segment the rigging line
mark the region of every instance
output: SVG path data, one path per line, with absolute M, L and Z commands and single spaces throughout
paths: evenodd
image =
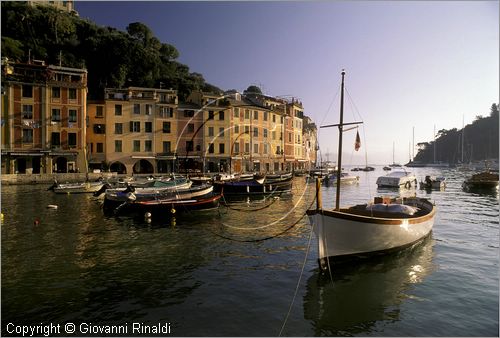
M 281 232 L 275 235 L 270 236 L 258 239 L 246 240 L 242 240 L 233 238 L 216 233 L 216 232 L 209 229 L 210 232 L 215 235 L 222 238 L 233 241 L 238 242 L 250 243 L 255 242 L 260 242 L 278 237 L 284 234 L 290 230 L 298 224 L 307 214 L 307 210 L 309 210 L 315 202 L 316 198 L 314 197 L 311 204 L 309 206 L 301 217 L 297 219 L 294 223 Z
M 346 87 L 345 90 L 347 94 L 349 100 L 352 105 L 354 106 L 355 110 L 355 111 L 358 115 L 362 122 L 363 120 L 364 122 L 363 118 L 360 113 L 359 110 L 354 102 L 354 101 L 351 96 L 348 90 L 347 89 Z
M 313 229 L 312 225 L 311 228 L 309 236 L 307 248 L 299 277 L 295 290 L 293 297 L 286 316 L 282 326 L 278 335 L 278 337 L 281 337 L 286 324 L 289 317 L 298 292 L 301 280 L 303 275 L 307 260 L 310 249 L 313 230 Z M 313 201 L 313 203 L 315 199 L 314 197 Z
M 330 104 L 320 124 L 318 125 L 323 125 L 323 123 L 326 119 L 330 110 L 338 95 L 340 91 L 340 86 L 339 86 L 336 93 L 334 97 L 330 103 Z M 318 134 L 318 139 L 319 137 L 320 131 L 318 128 L 317 132 Z
M 245 228 L 233 226 L 222 223 L 222 225 L 227 226 L 225 227 L 241 230 L 257 230 L 266 228 L 275 224 L 284 219 L 293 212 L 296 207 L 297 207 L 304 197 L 305 193 L 309 189 L 306 187 L 298 200 L 289 211 L 280 218 L 273 222 L 269 224 L 262 226 L 250 228 Z

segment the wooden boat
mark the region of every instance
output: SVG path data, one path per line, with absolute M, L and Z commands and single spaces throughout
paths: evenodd
M 48 190 L 51 190 L 58 194 L 64 194 L 87 193 L 94 193 L 99 190 L 105 185 L 105 181 L 99 180 L 101 181 L 91 182 L 69 183 L 60 184 L 56 180 L 54 183 Z
M 392 199 L 376 197 L 373 203 L 367 203 L 348 207 L 340 208 L 340 184 L 337 185 L 335 210 L 322 209 L 320 183 L 318 179 L 316 185 L 317 207 L 307 211 L 318 239 L 319 267 L 324 270 L 329 269 L 330 265 L 347 260 L 365 258 L 370 256 L 383 254 L 401 249 L 412 245 L 424 239 L 432 231 L 436 209 L 434 205 L 426 199 L 417 197 Z M 340 123 L 323 127 L 338 126 L 339 132 L 338 169 L 342 167 L 342 136 L 344 126 L 363 123 L 361 122 L 343 123 L 344 70 L 342 73 Z M 340 169 L 337 177 L 340 183 Z
M 129 186 L 127 190 L 110 194 L 106 193 L 104 200 L 103 207 L 104 211 L 113 211 L 120 210 L 124 208 L 127 209 L 131 206 L 133 202 L 137 203 L 145 201 L 150 201 L 154 200 L 161 201 L 188 200 L 206 197 L 212 194 L 214 189 L 212 185 L 201 185 L 198 186 L 187 188 L 160 192 L 155 194 L 149 193 L 144 194 L 136 191 L 133 187 Z
M 341 173 L 340 182 L 342 184 L 352 184 L 359 183 L 359 176 L 350 175 L 350 174 L 343 172 Z M 333 185 L 337 184 L 337 174 L 335 174 L 330 176 L 323 179 L 326 185 Z
M 462 185 L 465 190 L 478 190 L 497 189 L 499 184 L 499 173 L 494 173 L 490 171 L 483 171 L 485 172 L 478 173 L 471 176 L 471 177 L 464 181 L 463 185 Z
M 213 183 L 216 192 L 224 191 L 224 195 L 245 195 L 268 194 L 288 192 L 291 190 L 293 177 L 292 173 L 283 174 L 267 175 L 263 180 L 257 179 L 238 181 L 231 181 L 223 182 L 217 181 Z
M 158 194 L 190 188 L 192 184 L 192 181 L 182 178 L 176 178 L 168 181 L 156 180 L 143 182 L 137 185 L 134 183 L 126 183 L 125 187 L 113 188 L 109 185 L 104 185 L 101 189 L 94 193 L 94 196 L 98 196 L 105 192 L 105 199 L 120 200 L 123 192 L 133 191 L 137 195 L 158 195 Z
M 379 188 L 400 188 L 402 187 L 407 188 L 416 187 L 417 183 L 417 179 L 411 172 L 401 171 L 395 171 L 383 176 L 378 177 L 376 183 Z
M 114 214 L 133 213 L 144 215 L 148 218 L 171 216 L 177 215 L 180 213 L 217 208 L 219 204 L 222 194 L 213 194 L 212 193 L 200 197 L 186 198 L 162 198 L 158 199 L 152 198 L 150 199 L 137 201 L 137 200 L 128 202 L 125 206 L 115 209 Z
M 439 177 L 427 175 L 424 181 L 421 181 L 419 185 L 421 190 L 441 190 L 445 188 L 446 186 L 446 178 L 444 177 Z

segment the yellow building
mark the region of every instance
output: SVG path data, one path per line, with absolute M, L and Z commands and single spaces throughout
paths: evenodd
M 86 156 L 85 152 L 86 130 L 87 70 L 50 65 L 46 66 L 43 61 L 34 60 L 29 64 L 11 63 L 4 59 L 2 63 L 2 103 L 3 107 L 2 122 L 2 173 L 43 173 L 84 171 L 86 167 Z
M 108 167 L 112 171 L 129 174 L 138 173 L 164 173 L 174 171 L 175 154 L 171 151 L 176 147 L 177 135 L 177 123 L 176 119 L 178 100 L 176 91 L 164 89 L 130 87 L 125 89 L 106 89 L 104 101 L 100 102 L 89 102 L 89 110 L 95 114 L 89 127 L 89 135 L 88 139 L 93 165 L 100 163 L 104 153 L 104 167 Z

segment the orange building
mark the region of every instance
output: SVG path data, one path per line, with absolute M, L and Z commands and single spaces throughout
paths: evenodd
M 33 61 L 27 64 L 19 63 L 11 63 L 7 60 L 2 60 L 2 173 L 43 173 L 84 171 L 86 167 L 85 145 L 86 131 L 87 70 L 79 69 L 51 65 L 47 65 L 42 61 Z

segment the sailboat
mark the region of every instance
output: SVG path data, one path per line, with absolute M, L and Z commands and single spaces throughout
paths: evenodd
M 421 241 L 429 235 L 432 229 L 437 208 L 428 199 L 415 197 L 403 198 L 375 197 L 373 202 L 340 208 L 340 184 L 337 184 L 336 197 L 336 205 L 334 209 L 322 209 L 320 182 L 316 181 L 316 194 L 317 202 L 316 209 L 311 209 L 307 211 L 314 230 L 318 238 L 319 265 L 322 270 L 329 270 L 332 264 L 384 254 L 402 249 L 413 245 Z M 342 135 L 346 125 L 359 124 L 363 122 L 343 123 L 344 81 L 345 71 L 343 69 L 342 74 L 340 113 L 340 123 L 321 127 L 337 126 L 339 128 L 338 179 L 340 179 L 340 169 L 342 165 Z

